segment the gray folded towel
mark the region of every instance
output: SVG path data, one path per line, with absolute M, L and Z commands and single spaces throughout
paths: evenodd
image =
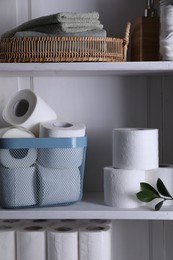
M 60 32 L 71 33 L 76 33 L 89 31 L 94 30 L 99 30 L 103 29 L 103 25 L 100 24 L 96 26 L 92 26 L 70 27 L 62 26 L 59 24 L 52 24 L 48 25 L 44 25 L 44 26 L 30 28 L 29 31 L 35 31 L 50 34 L 59 34 Z
M 88 23 L 83 22 L 79 23 L 61 23 L 60 22 L 59 27 L 61 31 L 69 33 L 80 32 L 86 31 L 99 29 L 103 29 L 103 25 L 101 24 L 99 23 L 101 22 L 95 23 Z
M 62 31 L 57 32 L 57 34 L 44 33 L 35 31 L 28 31 L 16 32 L 14 36 L 15 37 L 43 37 L 52 37 L 56 36 L 65 37 L 72 37 L 76 36 L 83 37 L 106 37 L 107 35 L 107 34 L 106 30 L 102 29 L 100 30 L 92 30 L 84 32 L 73 33 L 69 33 L 61 32 Z
M 30 29 L 31 28 L 37 27 L 45 25 L 55 24 L 61 22 L 62 17 L 72 19 L 72 18 L 77 19 L 97 19 L 98 15 L 98 13 L 96 12 L 92 12 L 90 13 L 58 13 L 33 19 L 22 24 L 8 31 L 1 35 L 2 38 L 7 37 L 13 37 L 16 32 L 21 31 L 25 31 Z
M 80 13 L 78 13 L 80 12 L 60 12 L 62 13 L 58 13 L 57 17 L 59 22 L 64 22 L 65 20 L 72 19 L 99 19 L 99 13 L 97 12 Z

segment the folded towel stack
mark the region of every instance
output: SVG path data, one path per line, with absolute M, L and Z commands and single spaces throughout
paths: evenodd
M 106 37 L 106 32 L 103 27 L 99 20 L 99 16 L 98 12 L 80 13 L 64 12 L 66 13 L 58 13 L 33 19 L 20 25 L 5 33 L 1 36 L 2 38 L 6 37 L 10 37 L 39 36 L 89 36 Z

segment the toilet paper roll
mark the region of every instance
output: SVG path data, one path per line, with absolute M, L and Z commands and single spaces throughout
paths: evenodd
M 19 125 L 24 127 L 30 130 L 37 136 L 38 136 L 39 130 L 39 123 L 44 121 L 53 120 L 57 118 L 56 114 L 48 104 L 36 94 L 30 90 L 28 89 L 25 89 L 18 91 L 10 100 L 4 108 L 3 112 L 3 116 L 4 120 L 12 125 L 17 126 Z
M 78 231 L 75 229 L 71 227 L 66 226 L 62 226 L 62 227 L 55 228 L 48 231 L 47 232 L 47 246 L 48 256 L 48 260 L 77 260 L 78 258 Z
M 172 186 L 173 180 L 173 165 L 163 164 L 158 166 L 160 167 L 159 168 L 151 170 L 146 171 L 146 182 L 153 186 L 155 188 L 156 188 L 156 184 L 159 177 L 163 182 L 171 195 L 173 196 L 173 184 Z M 164 206 L 169 205 L 173 205 L 172 201 L 167 200 L 167 201 L 164 202 Z M 150 204 L 150 205 L 154 205 L 156 204 L 156 200 L 153 200 Z
M 32 165 L 36 161 L 37 157 L 37 150 L 33 148 L 27 149 L 29 148 L 25 148 L 21 149 L 0 149 L 0 164 L 5 167 L 9 168 L 13 168 L 28 167 Z M 34 136 L 31 132 L 23 128 L 19 127 L 20 128 L 12 127 L 7 127 L 9 128 L 4 128 L 0 129 L 0 138 L 33 138 Z
M 81 195 L 81 177 L 80 172 L 78 168 L 72 169 L 63 169 L 61 170 L 57 169 L 53 169 L 42 167 L 41 165 L 37 165 L 38 170 L 39 190 L 39 205 L 43 206 L 57 204 L 73 202 L 75 202 L 79 200 Z
M 0 172 L 2 185 L 2 203 L 3 207 L 8 208 L 23 207 L 35 205 L 36 203 L 35 185 L 36 181 L 36 170 L 34 166 L 27 168 L 13 168 L 15 169 L 0 168 Z
M 40 164 L 46 167 L 63 169 L 66 168 L 73 168 L 78 167 L 82 164 L 83 156 L 83 148 L 79 147 L 80 148 L 62 148 L 40 149 L 39 152 L 38 160 Z M 85 128 L 86 128 L 84 124 L 74 123 L 62 122 L 55 120 L 51 120 L 53 121 L 43 122 L 40 125 L 40 137 L 49 137 L 64 138 L 71 137 L 69 138 L 76 137 L 81 137 L 85 136 Z
M 95 259 L 104 260 L 111 260 L 111 236 L 110 227 L 105 225 L 106 226 L 99 226 L 85 227 L 79 231 L 79 259 L 86 260 L 91 260 Z
M 56 120 L 53 120 L 49 121 L 40 123 L 40 127 L 39 136 L 42 137 L 57 137 L 61 138 L 66 137 L 81 137 L 85 136 L 85 131 L 86 127 L 85 125 L 81 123 L 69 122 L 63 122 Z
M 38 149 L 38 163 L 45 167 L 59 169 L 64 169 L 77 168 L 82 165 L 83 159 L 83 154 L 84 150 L 83 147 L 80 147 L 76 148 L 52 148 Z
M 15 249 L 15 231 L 9 226 L 10 227 L 0 226 L 0 259 L 9 260 L 13 260 L 17 259 L 15 257 L 16 254 Z
M 104 200 L 105 204 L 113 207 L 122 208 L 134 208 L 143 205 L 143 203 L 138 200 L 135 193 L 139 192 L 140 188 L 140 182 L 144 182 L 145 180 L 145 171 L 139 170 L 132 170 L 116 169 L 112 167 L 105 167 L 104 170 Z
M 30 226 L 26 227 L 22 228 L 24 229 L 18 230 L 16 232 L 16 236 L 17 256 L 16 260 L 36 260 L 40 259 L 42 260 L 46 260 L 46 236 L 45 232 L 43 228 L 39 226 Z
M 115 168 L 126 169 L 145 170 L 158 168 L 158 129 L 143 129 L 127 128 L 122 129 L 113 129 L 113 167 Z

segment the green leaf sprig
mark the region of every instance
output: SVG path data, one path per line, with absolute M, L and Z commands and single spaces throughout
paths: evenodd
M 149 184 L 145 182 L 141 182 L 140 185 L 140 190 L 136 195 L 139 200 L 143 202 L 149 202 L 157 198 L 161 199 L 161 201 L 155 205 L 155 209 L 156 211 L 160 210 L 163 204 L 166 200 L 173 200 L 173 198 L 167 189 L 165 185 L 161 179 L 159 177 L 156 184 L 157 190 L 152 186 Z

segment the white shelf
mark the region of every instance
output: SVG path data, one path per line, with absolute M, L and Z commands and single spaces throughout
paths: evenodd
M 123 76 L 136 76 L 145 75 L 149 76 L 156 75 L 173 75 L 173 62 L 163 62 L 91 62 L 57 63 L 0 63 L 0 76 L 6 76 L 10 77 L 17 76 L 27 77 L 32 76 Z M 51 219 L 58 219 L 62 218 L 67 219 L 102 219 L 141 220 L 173 220 L 173 207 L 165 208 L 164 207 L 158 212 L 145 207 L 134 209 L 124 209 L 120 210 L 104 205 L 103 198 L 103 194 L 92 193 L 87 195 L 82 201 L 69 206 L 25 209 L 16 209 L 10 210 L 4 209 L 0 209 L 0 219 L 40 219 L 44 218 Z
M 95 193 L 91 193 L 86 195 L 82 201 L 69 206 L 59 207 L 36 208 L 28 209 L 14 209 L 10 210 L 4 209 L 0 209 L 0 219 L 111 219 L 115 220 L 119 219 L 124 220 L 173 220 L 173 207 L 164 207 L 159 211 L 155 211 L 146 207 L 144 207 L 133 209 L 124 209 L 120 210 L 115 208 L 104 205 L 103 198 L 103 194 Z
M 165 61 L 164 62 L 160 61 L 161 62 L 87 62 L 51 63 L 0 63 L 0 76 L 9 76 L 7 77 L 16 76 L 23 76 L 21 77 L 30 76 L 96 76 L 125 75 L 123 76 L 136 75 L 150 75 L 173 74 L 173 62 L 169 62 Z

